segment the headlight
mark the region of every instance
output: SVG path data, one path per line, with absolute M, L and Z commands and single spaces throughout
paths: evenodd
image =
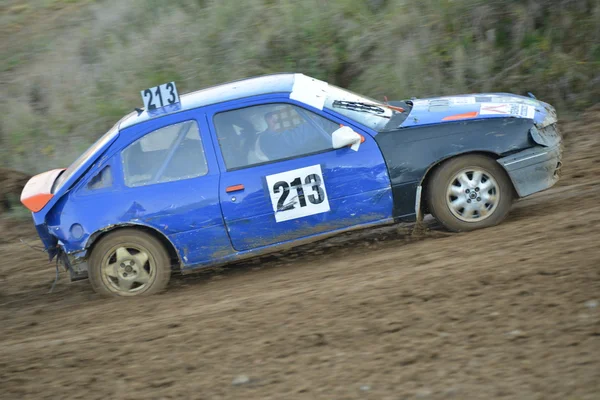
M 561 137 L 557 127 L 555 123 L 552 123 L 549 125 L 539 129 L 535 126 L 532 127 L 529 132 L 531 137 L 533 141 L 540 145 L 547 147 L 551 147 L 556 145 L 561 141 Z
M 544 108 L 546 111 L 546 115 L 540 127 L 540 128 L 544 128 L 557 122 L 557 114 L 555 108 L 546 103 L 540 102 L 540 103 Z

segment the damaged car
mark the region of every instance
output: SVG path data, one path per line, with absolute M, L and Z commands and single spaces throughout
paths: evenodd
M 561 140 L 554 107 L 532 97 L 501 93 L 475 94 L 389 102 L 378 101 L 301 74 L 275 74 L 231 82 L 179 96 L 173 82 L 142 91 L 144 106 L 121 119 L 68 168 L 48 171 L 32 178 L 23 189 L 21 201 L 32 213 L 34 223 L 47 252 L 68 270 L 72 280 L 88 278 L 96 292 L 110 296 L 149 295 L 165 289 L 173 271 L 187 272 L 259 256 L 343 232 L 402 221 L 422 220 L 424 214 L 432 214 L 445 229 L 458 232 L 490 227 L 505 219 L 514 201 L 551 187 L 558 181 L 561 164 Z

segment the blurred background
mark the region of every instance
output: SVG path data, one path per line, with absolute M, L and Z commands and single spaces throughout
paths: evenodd
M 555 105 L 562 116 L 584 110 L 600 100 L 600 0 L 362 0 L 259 0 L 233 1 L 190 0 L 104 0 L 2 0 L 1 4 L 0 35 L 1 66 L 0 167 L 8 167 L 30 174 L 57 167 L 65 167 L 120 118 L 142 104 L 139 90 L 175 80 L 181 93 L 239 78 L 282 71 L 301 72 L 377 98 L 395 99 L 480 91 L 533 92 L 537 97 Z
M 167 398 L 490 399 L 598 400 L 600 391 L 600 57 L 600 0 L 103 0 L 0 0 L 0 386 L 2 399 L 43 398 L 130 399 Z M 87 282 L 69 284 L 64 274 L 52 294 L 48 293 L 56 274 L 45 253 L 34 251 L 40 244 L 29 213 L 19 202 L 20 192 L 32 173 L 67 166 L 125 114 L 142 105 L 140 90 L 174 80 L 181 94 L 230 80 L 281 71 L 301 72 L 379 99 L 391 99 L 486 91 L 530 92 L 557 107 L 565 147 L 561 180 L 554 188 L 516 203 L 504 224 L 472 233 L 451 234 L 431 225 L 417 235 L 411 226 L 391 226 L 349 234 L 242 264 L 172 279 L 167 294 L 132 300 L 126 305 L 97 297 Z

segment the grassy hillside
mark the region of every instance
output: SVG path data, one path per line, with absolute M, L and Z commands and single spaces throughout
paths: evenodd
M 600 98 L 600 0 L 363 0 L 248 0 L 244 1 L 222 0 L 103 0 L 4 0 L 0 6 L 0 107 L 0 165 L 33 172 L 66 165 L 119 118 L 141 104 L 139 90 L 175 79 L 181 92 L 247 76 L 282 71 L 302 72 L 381 99 L 481 91 L 534 92 L 537 96 L 554 104 L 562 114 L 588 107 Z

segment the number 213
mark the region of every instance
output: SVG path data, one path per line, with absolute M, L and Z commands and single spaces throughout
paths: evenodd
M 289 183 L 282 181 L 278 181 L 273 186 L 273 193 L 279 193 L 283 191 L 277 203 L 277 211 L 287 211 L 295 208 L 295 202 L 292 202 L 286 205 L 285 203 L 289 195 L 291 189 L 295 189 L 297 194 L 298 200 L 300 207 L 305 207 L 308 205 L 306 199 L 312 204 L 319 204 L 323 202 L 325 198 L 324 192 L 321 186 L 322 181 L 320 176 L 317 174 L 310 174 L 305 177 L 304 182 L 305 185 L 310 185 L 313 192 L 307 196 L 305 196 L 302 180 L 299 176 Z

